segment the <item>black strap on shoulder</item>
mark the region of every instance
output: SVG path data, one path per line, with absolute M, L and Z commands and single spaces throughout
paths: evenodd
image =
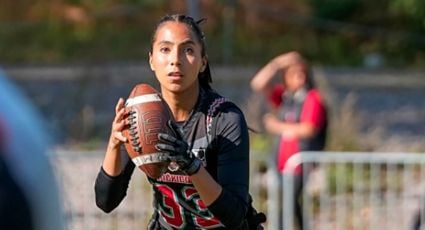
M 226 108 L 228 107 L 232 107 L 232 106 L 237 108 L 237 106 L 232 102 L 223 97 L 219 97 L 214 100 L 210 105 L 207 112 L 206 123 L 206 128 L 208 145 L 212 147 L 213 147 L 213 141 L 216 134 L 217 119 L 213 119 L 218 116 L 218 114 Z
M 206 155 L 208 164 L 207 165 L 207 169 L 213 177 L 215 179 L 217 179 L 217 174 L 218 148 L 216 144 L 217 142 L 216 134 L 217 128 L 217 119 L 216 119 L 219 114 L 224 108 L 235 104 L 227 100 L 223 97 L 216 97 L 209 103 L 206 117 L 205 122 L 207 143 Z

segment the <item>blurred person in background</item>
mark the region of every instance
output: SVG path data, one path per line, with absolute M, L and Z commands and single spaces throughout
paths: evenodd
M 211 75 L 205 47 L 205 38 L 197 21 L 187 15 L 167 15 L 160 20 L 154 32 L 149 57 L 150 66 L 160 84 L 161 94 L 164 100 L 169 106 L 176 122 L 170 125 L 178 135 L 159 134 L 160 143 L 155 147 L 161 152 L 169 152 L 170 160 L 178 164 L 178 168 L 170 168 L 158 179 L 148 178 L 154 192 L 154 213 L 147 229 L 157 230 L 162 229 L 261 229 L 253 211 L 249 194 L 249 141 L 248 128 L 243 113 L 235 104 L 228 102 L 210 87 Z M 103 162 L 95 183 L 96 204 L 105 212 L 110 212 L 118 206 L 125 196 L 135 165 L 123 148 L 123 143 L 129 141 L 121 134 L 126 126 L 125 118 L 124 99 L 119 99 L 108 145 Z
M 252 79 L 250 83 L 254 92 L 264 93 L 270 107 L 270 111 L 263 118 L 263 123 L 266 131 L 279 137 L 276 159 L 278 172 L 284 173 L 285 168 L 285 164 L 290 157 L 302 151 L 316 151 L 323 150 L 325 146 L 327 127 L 327 112 L 323 98 L 319 91 L 314 84 L 311 70 L 308 64 L 298 52 L 288 52 L 280 55 L 274 58 L 258 71 Z M 305 168 L 298 166 L 294 172 L 294 202 L 296 223 L 300 229 L 303 229 L 303 218 L 301 206 L 301 196 L 306 177 L 303 178 L 303 174 L 309 174 Z M 273 81 L 276 76 L 280 77 L 280 82 Z
M 27 230 L 60 230 L 65 229 L 63 217 L 62 207 L 56 180 L 48 156 L 49 139 L 44 130 L 42 120 L 32 105 L 22 94 L 20 90 L 7 79 L 4 73 L 0 69 L 0 229 Z

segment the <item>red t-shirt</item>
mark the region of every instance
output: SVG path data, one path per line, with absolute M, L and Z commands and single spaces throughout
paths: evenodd
M 299 119 L 300 123 L 306 122 L 311 124 L 317 129 L 323 128 L 326 122 L 326 113 L 323 101 L 321 95 L 317 89 L 312 89 L 307 92 L 306 98 L 303 103 Z M 278 149 L 277 163 L 277 167 L 279 171 L 283 171 L 286 163 L 289 158 L 293 155 L 300 151 L 299 146 L 300 139 L 295 137 L 289 138 L 281 136 L 281 138 Z M 276 109 L 284 103 L 282 100 L 282 95 L 284 92 L 284 87 L 281 85 L 276 85 L 269 94 L 268 99 L 272 107 L 276 108 Z M 299 166 L 296 170 L 296 173 L 302 172 Z M 285 121 L 288 122 L 297 122 L 295 121 Z

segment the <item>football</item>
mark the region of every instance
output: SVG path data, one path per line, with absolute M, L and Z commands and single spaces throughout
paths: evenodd
M 123 135 L 129 140 L 125 143 L 125 147 L 130 157 L 136 166 L 140 169 L 149 177 L 155 179 L 159 178 L 168 168 L 168 153 L 158 151 L 154 146 L 159 142 L 158 137 L 158 133 L 167 133 L 173 135 L 172 130 L 168 127 L 167 122 L 174 119 L 168 106 L 162 98 L 158 91 L 148 84 L 137 84 L 132 90 L 125 104 L 128 125 L 123 131 Z

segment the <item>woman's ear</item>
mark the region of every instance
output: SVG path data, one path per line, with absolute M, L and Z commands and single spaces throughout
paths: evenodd
M 202 65 L 200 69 L 200 71 L 201 73 L 205 71 L 208 61 L 206 57 L 203 57 L 202 60 Z
M 149 52 L 149 64 L 152 71 L 155 71 L 155 69 L 152 63 L 152 54 L 153 53 Z

